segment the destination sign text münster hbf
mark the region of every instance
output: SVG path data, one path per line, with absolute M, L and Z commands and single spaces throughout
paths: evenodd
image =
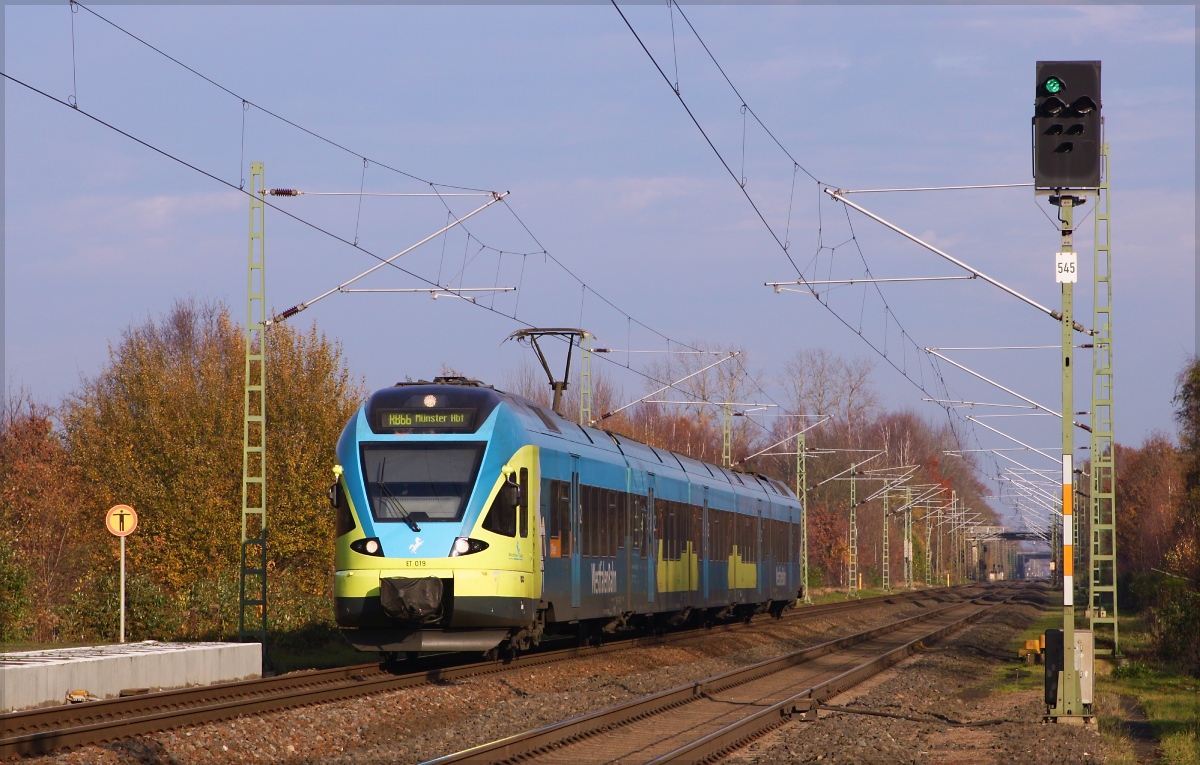
M 466 430 L 472 426 L 475 410 L 469 409 L 413 409 L 393 410 L 381 412 L 381 424 L 386 428 L 409 428 L 455 430 Z

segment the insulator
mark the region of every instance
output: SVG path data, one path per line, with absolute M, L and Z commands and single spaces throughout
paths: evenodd
M 273 196 L 288 196 L 293 197 L 299 195 L 301 191 L 294 189 L 271 189 L 267 192 Z

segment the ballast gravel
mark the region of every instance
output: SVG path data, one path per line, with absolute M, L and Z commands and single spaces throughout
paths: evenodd
M 723 632 L 698 631 L 694 638 L 666 645 L 635 648 L 540 666 L 521 667 L 519 663 L 504 672 L 174 730 L 23 760 L 30 765 L 104 765 L 275 762 L 359 765 L 369 763 L 418 763 L 680 685 L 939 607 L 940 602 L 929 600 L 918 603 L 883 604 L 863 610 L 789 622 L 760 617 L 751 629 Z
M 1010 606 L 841 695 L 827 700 L 827 704 L 927 719 L 923 722 L 822 710 L 819 721 L 792 721 L 727 757 L 724 765 L 775 765 L 816 762 L 833 765 L 921 765 L 1059 763 L 1088 765 L 1102 763 L 1114 754 L 1093 727 L 1041 723 L 1044 708 L 1040 666 L 1025 669 L 1024 690 L 1010 690 L 1017 679 L 1001 669 L 1015 663 L 1013 640 L 1027 625 L 1051 612 L 1036 604 Z M 938 714 L 959 722 L 1006 720 L 1003 724 L 974 727 L 951 726 L 934 718 Z

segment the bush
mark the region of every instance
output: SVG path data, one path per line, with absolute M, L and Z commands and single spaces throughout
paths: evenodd
M 1158 593 L 1157 605 L 1148 610 L 1148 619 L 1154 651 L 1162 661 L 1180 665 L 1188 671 L 1195 673 L 1200 671 L 1200 633 L 1197 629 L 1197 616 L 1200 612 L 1200 593 L 1185 586 L 1181 580 L 1167 580 Z
M 0 546 L 0 641 L 8 642 L 29 639 L 30 626 L 27 618 L 30 606 L 29 585 L 29 574 L 17 562 L 12 548 L 6 543 Z
M 1135 679 L 1149 677 L 1155 674 L 1155 671 L 1149 666 L 1142 662 L 1132 661 L 1117 666 L 1113 671 L 1113 677 L 1119 679 Z
M 82 582 L 69 601 L 60 611 L 60 639 L 82 642 L 114 642 L 119 638 L 120 612 L 120 589 L 119 574 L 114 571 L 105 571 Z M 146 574 L 132 574 L 127 571 L 126 590 L 126 640 L 130 642 L 146 640 L 171 640 L 181 633 L 184 614 L 164 587 Z

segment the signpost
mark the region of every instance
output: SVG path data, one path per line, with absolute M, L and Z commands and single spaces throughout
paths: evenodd
M 138 521 L 136 512 L 132 507 L 125 505 L 116 505 L 108 510 L 105 519 L 105 525 L 109 531 L 120 539 L 120 643 L 125 643 L 125 537 L 133 533 L 136 529 Z
M 1075 638 L 1074 573 L 1074 420 L 1073 359 L 1074 333 L 1078 326 L 1073 317 L 1073 288 L 1078 279 L 1078 260 L 1073 246 L 1074 208 L 1087 200 L 1079 192 L 1098 193 L 1101 179 L 1102 124 L 1099 61 L 1038 61 L 1035 112 L 1033 119 L 1033 169 L 1035 194 L 1049 196 L 1051 204 L 1058 206 L 1061 244 L 1055 256 L 1055 278 L 1062 291 L 1061 325 L 1062 439 L 1062 537 L 1063 629 L 1047 631 L 1046 692 L 1047 718 L 1062 722 L 1092 718 L 1091 700 L 1080 680 L 1091 675 L 1091 650 L 1080 651 Z

